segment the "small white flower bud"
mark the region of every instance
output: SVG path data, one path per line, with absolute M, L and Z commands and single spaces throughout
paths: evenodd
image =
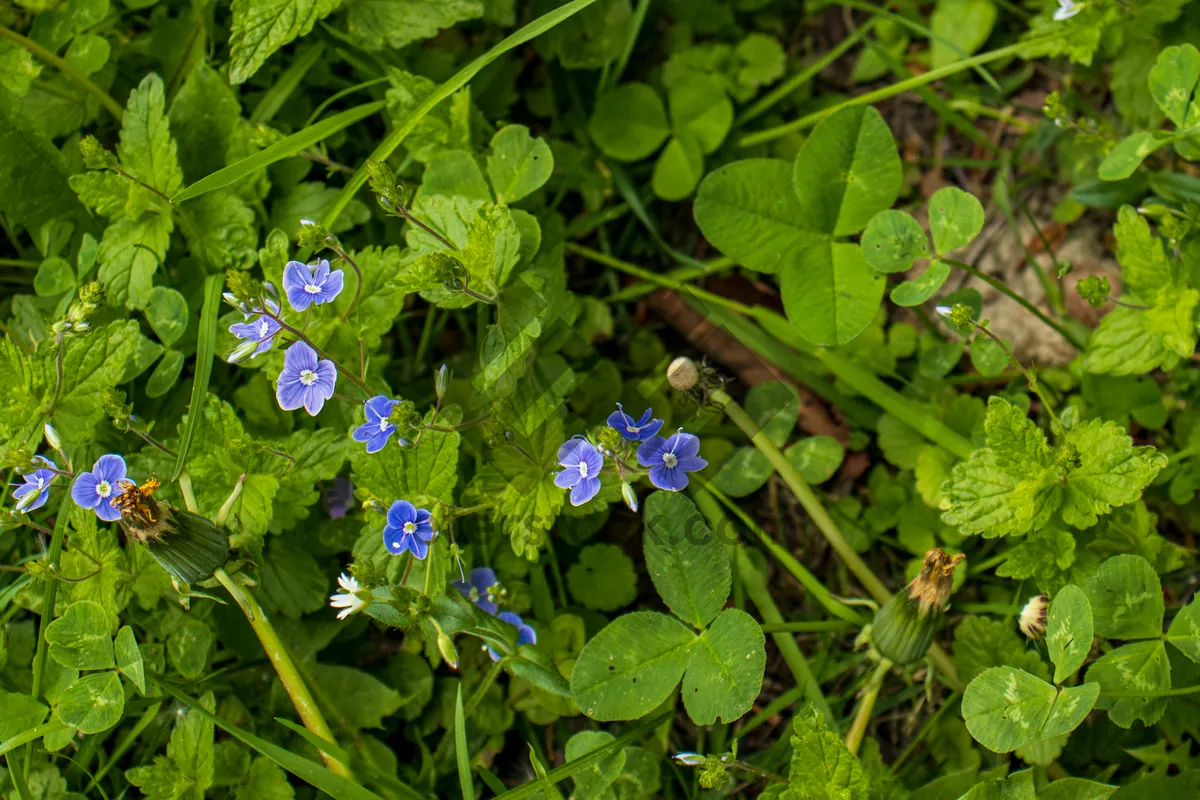
M 632 486 L 628 483 L 622 481 L 621 490 L 622 496 L 626 504 L 632 512 L 637 512 L 638 508 L 638 498 Z
M 243 360 L 253 352 L 258 347 L 259 342 L 252 340 L 248 340 L 241 343 L 227 358 L 227 362 L 231 364 L 235 364 Z
M 1027 638 L 1037 640 L 1042 638 L 1045 632 L 1046 624 L 1047 609 L 1049 602 L 1045 595 L 1038 595 L 1030 598 L 1020 613 L 1018 621 L 1021 631 Z
M 689 391 L 695 387 L 699 381 L 700 374 L 699 369 L 693 360 L 685 356 L 681 356 L 672 361 L 667 370 L 667 379 L 672 388 L 681 391 Z
M 44 424 L 44 435 L 48 444 L 52 449 L 61 451 L 62 447 L 61 439 L 56 429 L 49 423 Z

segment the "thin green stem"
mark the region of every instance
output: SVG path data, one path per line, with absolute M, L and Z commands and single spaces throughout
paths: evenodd
M 190 479 L 186 467 L 180 471 L 178 478 L 178 484 L 185 504 L 185 508 L 193 513 L 199 513 L 198 506 Z
M 156 717 L 162 705 L 162 700 L 147 708 L 133 728 L 128 731 L 118 744 L 116 748 L 108 757 L 92 777 L 90 782 L 84 791 L 84 795 L 90 792 L 104 777 L 109 771 L 132 746 L 140 735 Z
M 642 27 L 652 0 L 638 0 L 623 50 L 611 70 L 605 74 L 605 78 L 600 88 L 605 89 L 619 84 L 621 78 L 632 54 L 635 46 L 637 37 Z
M 849 36 L 841 40 L 838 44 L 802 70 L 761 97 L 735 119 L 735 126 L 739 127 L 759 117 L 793 92 L 807 83 L 821 71 L 839 58 L 864 38 L 874 28 L 876 20 L 872 18 L 858 28 Z
M 946 263 L 959 268 L 971 275 L 983 281 L 993 288 L 1015 301 L 1062 337 L 1077 350 L 1083 350 L 1083 345 L 1073 334 L 1060 324 L 1051 319 L 1039 309 L 1018 293 L 997 279 L 982 272 L 976 268 L 963 262 L 951 259 L 940 259 Z
M 1053 421 L 1061 426 L 1061 422 L 1056 413 L 1052 402 L 1043 391 L 1036 375 L 1030 370 L 1023 366 L 1012 351 L 1004 341 L 987 327 L 976 323 L 972 323 L 977 331 L 981 332 L 998 345 L 1026 380 L 1028 386 L 1041 400 L 1043 405 Z
M 36 700 L 40 698 L 48 653 L 48 648 L 45 635 L 47 627 L 53 619 L 59 584 L 59 580 L 49 580 L 45 587 L 36 649 L 33 667 L 31 697 Z M 46 565 L 51 574 L 57 575 L 67 532 L 71 506 L 71 494 L 64 491 L 57 513 L 52 537 L 46 558 Z
M 289 652 L 263 610 L 251 593 L 231 578 L 222 567 L 213 574 L 240 607 L 258 638 L 306 728 L 319 737 L 332 743 L 336 741 L 316 702 L 295 665 Z M 346 765 L 322 751 L 322 756 L 328 768 L 336 774 L 346 777 L 350 774 Z
M 28 260 L 0 258 L 0 266 L 2 266 L 37 269 L 41 266 L 41 262 Z
M 284 330 L 313 348 L 320 358 L 327 360 L 334 364 L 337 371 L 353 383 L 368 396 L 373 395 L 372 391 L 365 381 L 352 372 L 348 370 L 319 347 L 305 334 L 285 322 L 277 315 L 271 312 L 264 301 L 261 305 L 261 312 L 266 316 L 276 322 Z
M 872 718 L 874 707 L 885 678 L 893 665 L 891 661 L 885 658 L 879 663 L 871 676 L 863 693 L 850 728 L 846 736 L 845 744 L 851 754 L 856 754 Z
M 840 620 L 817 620 L 813 621 L 785 622 L 770 624 L 764 623 L 759 625 L 764 633 L 805 633 L 836 632 L 850 629 L 852 625 Z
M 351 302 L 341 317 L 341 322 L 345 323 L 348 317 L 356 308 L 359 302 L 361 295 L 363 280 L 362 272 L 355 260 L 348 255 L 340 245 L 333 245 L 331 247 L 337 255 L 349 265 L 355 274 L 356 278 L 356 284 L 353 297 Z
M 104 108 L 120 123 L 123 116 L 123 109 L 110 95 L 89 79 L 86 75 L 64 60 L 35 42 L 3 26 L 0 26 L 0 38 L 6 38 L 16 43 L 58 70 L 86 91 L 96 97 Z
M 584 246 L 573 243 L 566 243 L 566 250 L 596 262 L 663 287 L 686 293 L 712 304 L 745 314 L 754 314 L 751 307 L 698 288 L 686 283 L 682 276 L 682 270 L 664 275 L 658 274 Z
M 960 72 L 984 64 L 1017 55 L 1023 50 L 1059 38 L 1061 34 L 1052 34 L 1003 47 L 962 60 L 880 89 L 858 96 L 809 114 L 791 122 L 742 136 L 736 143 L 738 147 L 749 147 L 775 140 L 791 133 L 809 128 L 831 115 L 845 108 L 874 103 Z
M 1127 692 L 1117 691 L 1113 692 L 1107 691 L 1102 691 L 1101 695 L 1106 697 L 1115 698 L 1159 698 L 1183 696 L 1193 694 L 1200 693 L 1200 685 L 1194 685 L 1190 686 L 1154 691 L 1135 691 Z

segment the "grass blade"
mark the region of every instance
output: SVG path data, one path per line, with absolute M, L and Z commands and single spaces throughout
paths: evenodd
M 382 110 L 386 104 L 382 101 L 376 101 L 354 107 L 306 128 L 275 143 L 257 153 L 210 174 L 183 189 L 171 198 L 171 203 L 178 203 L 225 187 L 258 170 L 301 151 L 355 123 Z
M 464 86 L 480 71 L 506 52 L 540 35 L 594 2 L 596 0 L 574 0 L 538 18 L 502 40 L 486 52 L 461 69 L 429 95 L 398 128 L 393 131 L 375 150 L 369 158 L 375 161 L 385 161 L 430 111 Z M 331 228 L 342 212 L 367 179 L 365 163 L 355 173 L 343 188 L 335 203 L 322 222 L 326 228 Z
M 457 692 L 455 714 L 455 736 L 456 758 L 462 797 L 466 800 L 475 800 L 475 795 L 465 728 L 465 718 L 461 683 Z
M 64 723 L 52 720 L 51 721 L 16 735 L 0 744 L 0 756 L 4 755 L 25 744 L 46 735 L 67 727 Z
M 249 118 L 251 123 L 258 124 L 269 122 L 286 102 L 289 96 L 294 92 L 310 69 L 319 61 L 325 50 L 325 44 L 318 40 L 315 44 L 303 50 L 292 64 L 275 83 L 264 92 Z
M 163 683 L 163 690 L 191 709 L 191 713 L 198 713 L 212 721 L 215 725 L 260 754 L 270 759 L 287 771 L 337 800 L 383 800 L 378 795 L 348 779 L 333 773 L 322 765 L 270 743 L 214 715 L 193 699 Z M 409 796 L 420 799 L 422 795 L 412 792 Z
M 188 414 L 171 480 L 176 481 L 185 467 L 189 449 L 202 414 L 204 400 L 211 376 L 217 333 L 217 320 L 223 282 L 223 275 L 210 275 L 206 280 L 198 338 L 196 363 Z
M 322 738 L 301 725 L 283 718 L 275 717 L 275 721 L 291 730 L 299 735 L 320 751 L 340 762 L 347 765 L 352 761 L 349 754 L 335 743 Z

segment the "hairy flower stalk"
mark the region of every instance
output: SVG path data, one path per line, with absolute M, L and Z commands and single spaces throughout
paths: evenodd
M 926 553 L 921 571 L 903 592 L 897 594 L 878 611 L 871 629 L 871 642 L 882 656 L 900 666 L 911 664 L 923 658 L 928 651 L 952 590 L 955 567 L 966 557 L 962 554 L 948 555 L 938 547 Z

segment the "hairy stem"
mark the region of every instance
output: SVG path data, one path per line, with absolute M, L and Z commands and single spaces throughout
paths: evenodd
M 887 673 L 893 665 L 889 659 L 882 659 L 871 676 L 863 693 L 850 728 L 846 736 L 845 744 L 850 753 L 856 754 L 873 714 L 873 709 Z

